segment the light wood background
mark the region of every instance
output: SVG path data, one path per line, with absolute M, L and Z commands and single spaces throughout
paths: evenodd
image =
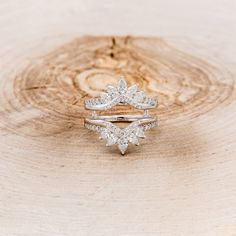
M 174 236 L 236 236 L 236 126 L 235 122 L 236 108 L 235 103 L 236 49 L 236 2 L 232 0 L 139 0 L 99 1 L 85 0 L 17 1 L 7 0 L 0 3 L 0 236 Z M 136 82 L 151 95 L 159 98 L 159 109 L 152 112 L 159 117 L 159 127 L 149 132 L 148 137 L 139 147 L 129 147 L 127 155 L 122 157 L 116 148 L 106 148 L 103 142 L 98 140 L 96 135 L 83 128 L 83 117 L 89 114 L 83 110 L 83 100 L 99 93 L 108 83 L 115 82 L 118 74 L 125 75 L 129 84 Z

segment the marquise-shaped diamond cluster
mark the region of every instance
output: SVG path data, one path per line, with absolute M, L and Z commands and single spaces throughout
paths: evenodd
M 136 108 L 141 109 L 148 109 L 156 107 L 157 103 L 155 99 L 147 97 L 144 92 L 145 91 L 138 91 L 138 86 L 137 84 L 131 85 L 133 86 L 128 87 L 126 82 L 122 77 L 119 81 L 118 87 L 115 87 L 111 85 L 109 85 L 106 92 L 101 93 L 100 97 L 93 99 L 88 100 L 85 102 L 85 106 L 87 109 L 96 110 L 105 110 L 109 109 L 114 106 L 120 104 L 128 104 Z
M 142 122 L 140 121 L 135 121 L 129 124 L 126 128 L 122 129 L 118 127 L 110 122 L 104 121 L 104 123 L 105 127 L 100 127 L 95 125 L 87 124 L 86 123 L 85 127 L 91 130 L 96 131 L 100 134 L 100 138 L 106 140 L 107 144 L 105 145 L 110 146 L 111 146 L 116 144 L 121 153 L 124 154 L 128 147 L 129 143 L 136 144 L 134 145 L 139 145 L 139 139 L 141 138 L 145 138 L 145 136 L 144 132 L 147 130 L 152 128 L 156 126 L 156 121 L 146 124 L 142 124 Z

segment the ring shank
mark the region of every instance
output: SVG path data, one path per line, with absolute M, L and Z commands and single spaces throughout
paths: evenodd
M 110 116 L 97 116 L 89 118 L 87 118 L 85 119 L 96 121 L 96 120 L 100 120 L 112 122 L 131 122 L 139 120 L 150 122 L 154 121 L 155 119 L 148 115 L 149 116 L 145 115 L 112 115 Z
M 132 122 L 139 121 L 141 125 L 142 124 L 144 125 L 146 124 L 155 123 L 157 122 L 156 118 L 150 117 L 152 116 L 140 115 L 112 115 L 110 116 L 99 116 L 87 118 L 85 118 L 85 124 L 90 124 L 98 126 L 102 126 L 106 125 L 103 123 L 108 122 L 127 122 L 131 123 Z
M 109 104 L 92 104 L 94 105 L 90 104 L 86 104 L 85 102 L 85 105 L 84 105 L 87 110 L 101 111 L 109 109 L 112 107 L 114 106 L 112 105 L 113 106 L 109 106 Z M 154 104 L 148 104 L 142 103 L 140 104 L 131 104 L 131 106 L 138 108 L 136 109 L 144 110 L 148 110 L 156 108 L 156 103 Z M 115 105 L 121 106 L 130 105 L 130 104 L 122 102 L 118 103 Z M 93 100 L 92 98 L 91 100 Z

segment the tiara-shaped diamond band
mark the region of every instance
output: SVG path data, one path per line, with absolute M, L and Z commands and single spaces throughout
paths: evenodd
M 95 118 L 85 118 L 85 127 L 90 130 L 97 131 L 100 135 L 100 139 L 106 140 L 106 146 L 118 145 L 117 146 L 123 156 L 128 147 L 129 143 L 136 145 L 139 145 L 139 139 L 145 138 L 144 132 L 149 129 L 155 127 L 157 123 L 156 119 L 149 116 L 106 116 L 102 116 Z M 125 128 L 121 128 L 111 123 L 117 121 L 133 121 Z
M 121 78 L 118 83 L 118 87 L 115 87 L 111 85 L 108 86 L 107 91 L 101 93 L 100 97 L 92 99 L 86 101 L 85 104 L 86 109 L 95 110 L 107 110 L 117 105 L 121 105 L 128 104 L 138 109 L 143 109 L 143 110 L 155 108 L 157 104 L 157 102 L 155 99 L 147 97 L 144 92 L 145 91 L 138 91 L 138 86 L 139 85 L 135 84 L 127 88 L 127 84 L 123 77 Z
M 124 155 L 130 143 L 135 145 L 139 145 L 139 140 L 145 138 L 145 131 L 150 129 L 156 126 L 157 122 L 156 118 L 149 115 L 147 111 L 149 109 L 156 107 L 157 103 L 155 99 L 147 97 L 143 91 L 137 91 L 139 85 L 135 84 L 130 87 L 127 87 L 126 81 L 122 78 L 118 82 L 118 87 L 108 86 L 107 91 L 102 93 L 99 98 L 91 99 L 85 102 L 85 107 L 88 109 L 93 110 L 92 116 L 85 119 L 85 127 L 90 130 L 98 132 L 100 134 L 100 138 L 106 141 L 106 146 L 116 145 L 120 151 L 122 155 Z M 109 109 L 116 105 L 126 105 L 128 104 L 136 108 L 145 110 L 143 115 L 121 115 L 99 116 L 97 115 L 96 111 L 101 111 Z M 113 123 L 118 122 L 127 122 L 130 124 L 124 128 L 119 127 Z

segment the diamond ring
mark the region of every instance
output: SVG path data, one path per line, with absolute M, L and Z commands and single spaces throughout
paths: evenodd
M 131 143 L 135 145 L 139 145 L 139 139 L 145 138 L 145 131 L 152 128 L 156 126 L 157 122 L 156 118 L 149 115 L 147 110 L 157 107 L 157 102 L 155 99 L 147 97 L 143 91 L 137 91 L 139 85 L 135 84 L 128 88 L 126 82 L 122 77 L 119 81 L 118 87 L 108 86 L 107 91 L 102 93 L 99 98 L 95 98 L 85 101 L 85 108 L 93 111 L 91 118 L 85 118 L 84 122 L 87 129 L 98 132 L 100 134 L 100 138 L 105 140 L 107 142 L 106 146 L 117 145 L 122 155 L 124 155 L 128 147 L 129 143 Z M 138 109 L 145 110 L 143 115 L 97 115 L 96 111 L 104 111 L 109 109 L 117 105 L 130 105 Z M 130 123 L 124 128 L 122 128 L 113 123 Z

